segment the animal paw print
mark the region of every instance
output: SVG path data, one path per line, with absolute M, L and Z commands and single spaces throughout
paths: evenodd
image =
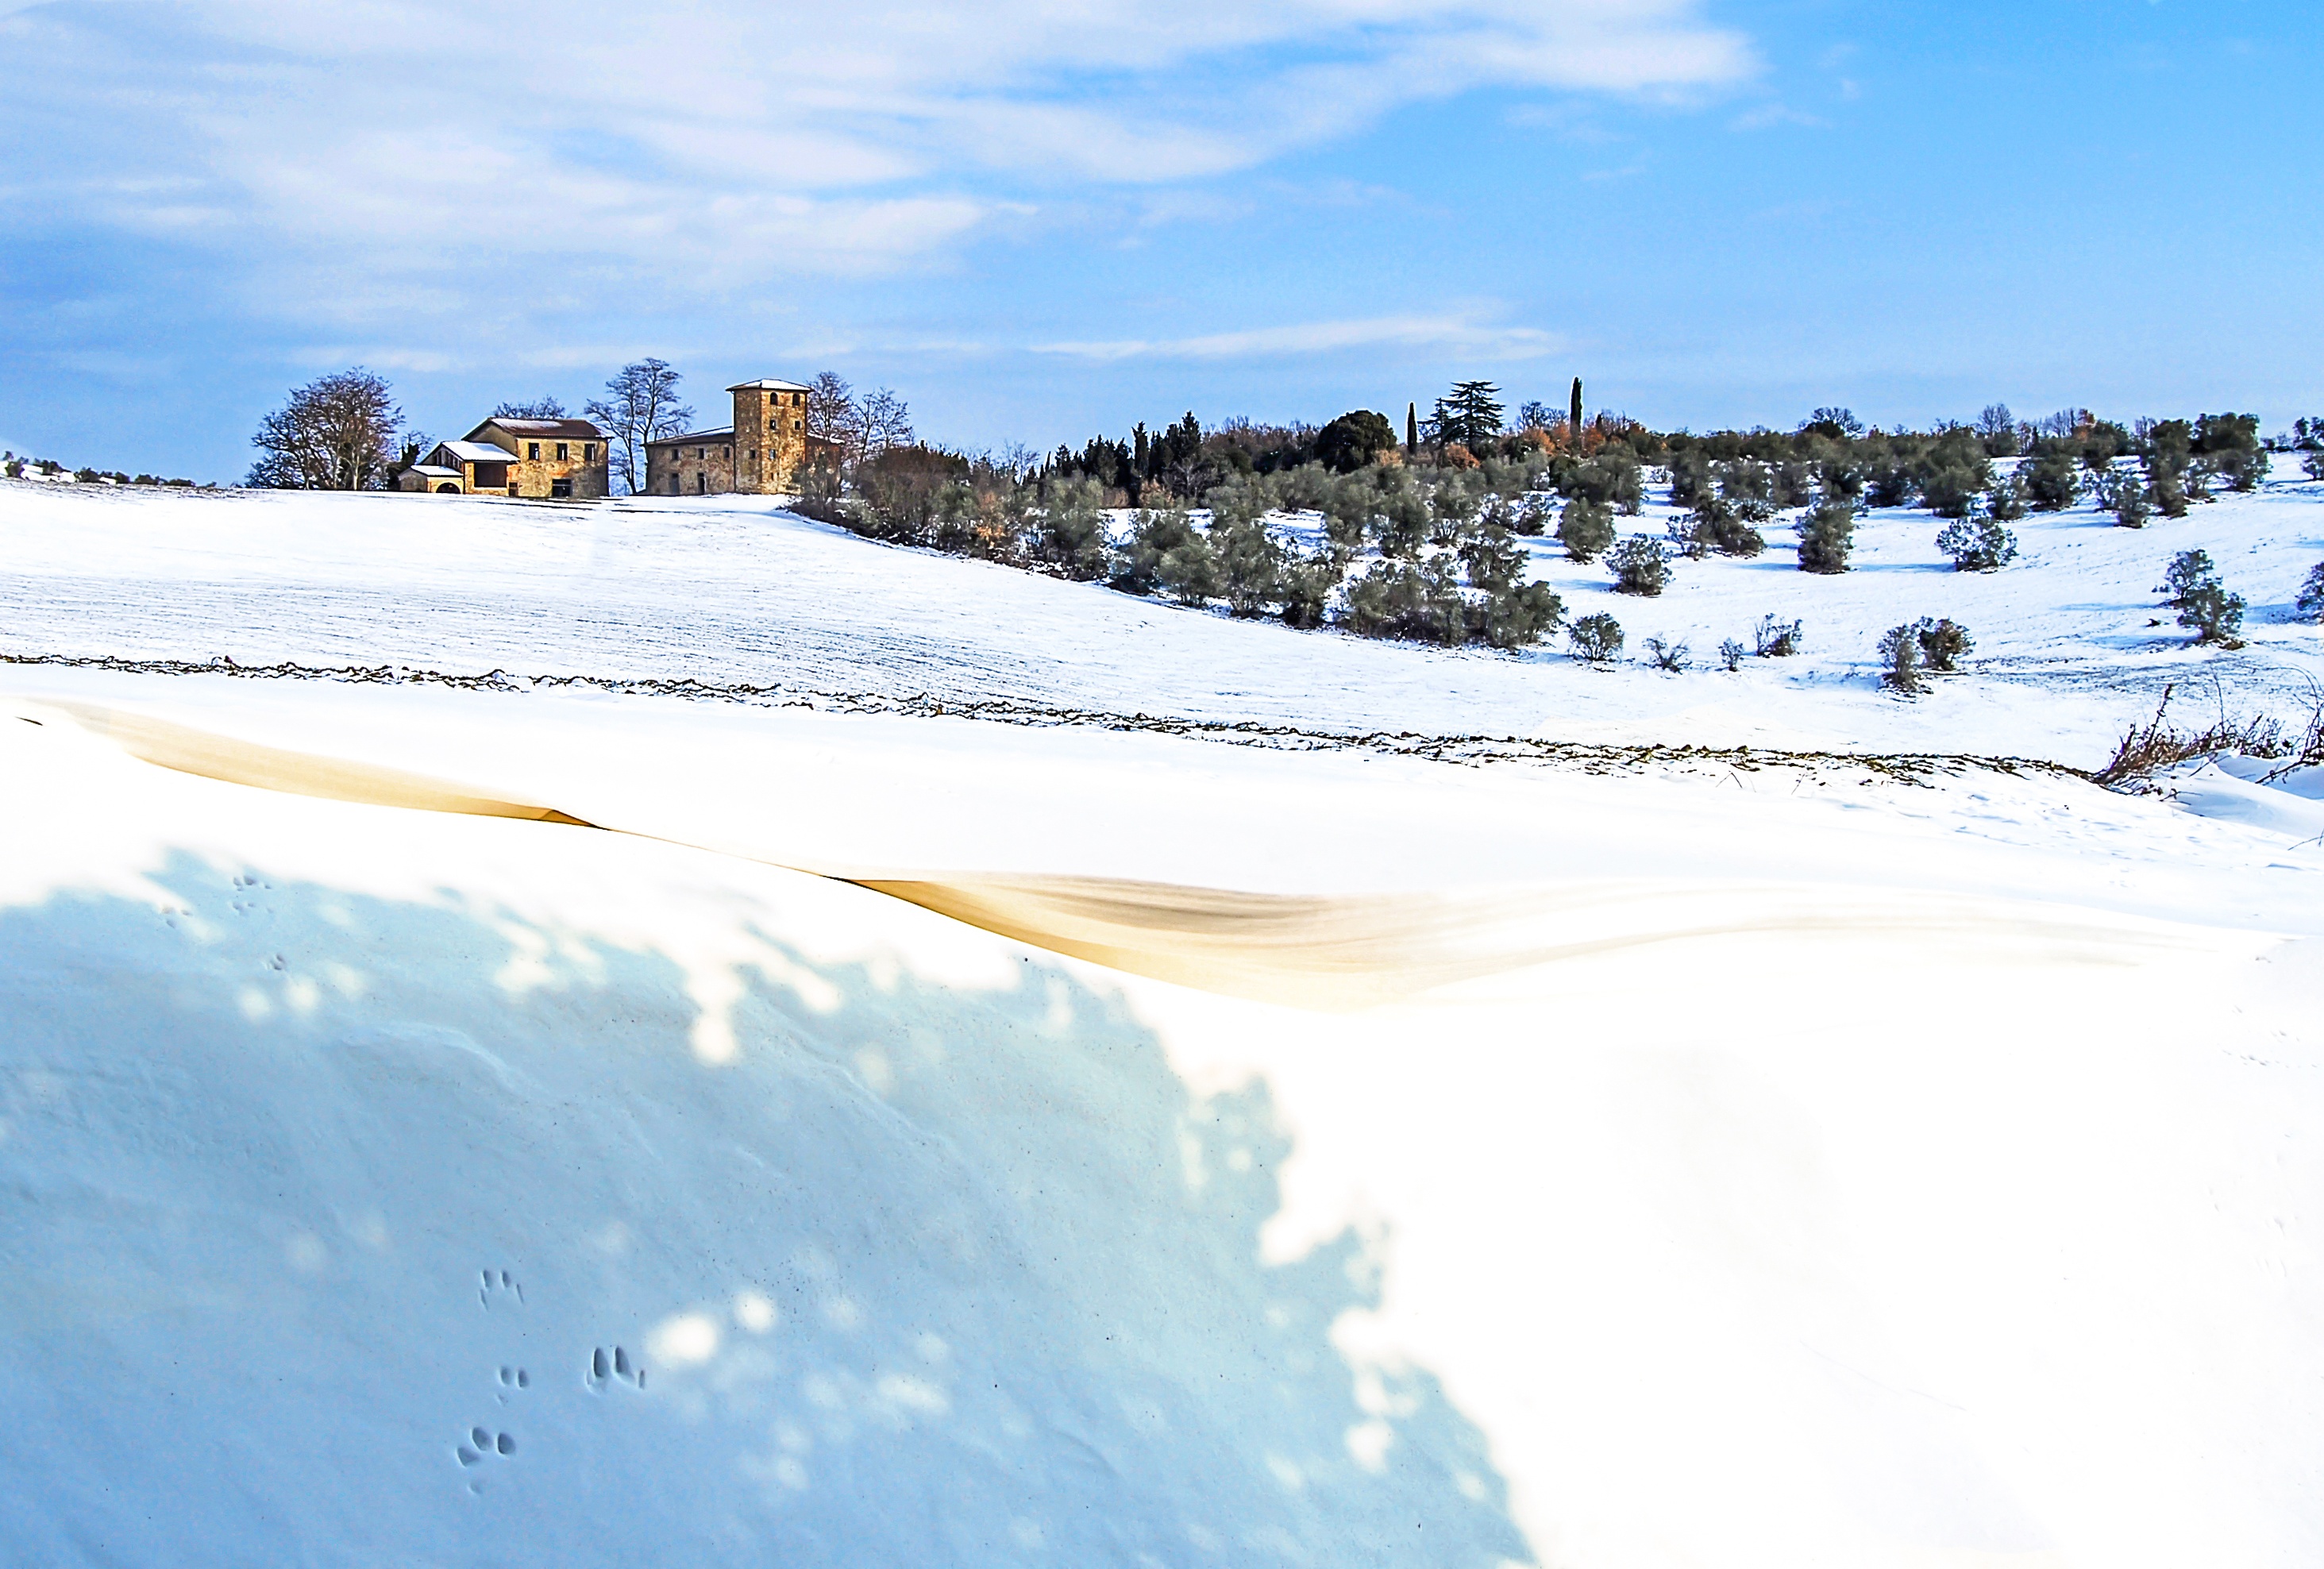
M 525 1301 L 522 1283 L 514 1279 L 510 1271 L 504 1269 L 495 1270 L 487 1269 L 480 1271 L 479 1302 L 487 1311 L 494 1306 L 496 1300 L 504 1300 L 512 1296 L 516 1304 L 521 1305 Z
M 625 1382 L 641 1390 L 644 1385 L 646 1371 L 641 1359 L 633 1359 L 624 1347 L 616 1345 L 609 1352 L 602 1346 L 594 1350 L 585 1380 L 592 1390 L 602 1390 L 611 1380 Z
M 236 874 L 232 880 L 235 894 L 232 901 L 232 909 L 237 913 L 246 913 L 260 908 L 256 896 L 256 890 L 269 887 L 255 874 Z
M 516 1451 L 516 1439 L 507 1432 L 491 1432 L 480 1426 L 471 1429 L 466 1440 L 456 1445 L 456 1457 L 462 1467 L 473 1467 L 489 1458 L 512 1456 Z
M 530 1389 L 529 1372 L 521 1367 L 503 1366 L 498 1371 L 498 1381 L 503 1389 L 497 1398 L 503 1405 L 510 1398 L 510 1392 Z

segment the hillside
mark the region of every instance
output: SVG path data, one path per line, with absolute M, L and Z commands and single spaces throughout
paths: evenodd
M 2290 599 L 2324 550 L 2324 487 L 2279 459 L 2279 477 L 2256 496 L 2228 495 L 2179 521 L 2126 531 L 2088 506 L 2024 521 L 2020 562 L 1997 575 L 1955 573 L 1933 547 L 1941 521 L 1916 509 L 1874 512 L 1860 529 L 1856 570 L 1832 578 L 1796 571 L 1783 529 L 1759 560 L 1683 562 L 1660 599 L 1619 596 L 1602 567 L 1576 567 L 1548 540 L 1527 540 L 1535 575 L 1555 585 L 1571 614 L 1614 614 L 1637 646 L 1651 634 L 1690 644 L 1697 669 L 1676 678 L 1632 665 L 1594 671 L 1551 647 L 1515 655 L 1433 651 L 1248 623 L 926 552 L 875 547 L 748 498 L 641 499 L 586 509 L 472 498 L 6 488 L 0 653 L 370 667 L 388 663 L 456 673 L 660 678 L 959 705 L 996 700 L 1107 715 L 1159 715 L 1327 730 L 2027 755 L 2094 767 L 2172 684 L 2210 702 L 2215 681 L 2238 703 L 2301 713 L 2324 666 L 2316 628 L 2291 621 Z M 1873 650 L 1885 628 L 1924 615 L 1951 616 L 1978 639 L 1966 673 L 1919 704 L 1900 704 L 1878 689 Z M 2202 547 L 2252 605 L 2245 651 L 2194 650 L 2154 590 L 2172 554 Z M 1803 653 L 1717 671 L 1716 648 L 1770 615 L 1803 623 Z M 1659 535 L 1671 509 L 1653 505 L 1625 530 Z
M 0 1539 L 34 1563 L 750 1564 L 1908 1566 L 2296 1566 L 2324 1552 L 2324 1262 L 2312 1231 L 2324 1119 L 2324 792 L 2318 773 L 2229 757 L 2130 795 L 2013 756 L 2093 764 L 2173 680 L 2209 705 L 2301 716 L 2318 635 L 2281 611 L 2324 543 L 2324 494 L 2290 481 L 2137 533 L 2075 512 L 2024 525 L 2025 564 L 1987 579 L 1939 570 L 1925 514 L 1877 514 L 1846 578 L 1760 563 L 1690 562 L 1660 602 L 1605 594 L 1603 572 L 1535 558 L 1572 605 L 1707 646 L 1770 613 L 1806 622 L 1804 653 L 1677 676 L 1305 633 L 864 540 L 744 503 L 632 503 L 585 510 L 447 499 L 0 488 Z M 2146 588 L 2191 543 L 2254 602 L 2247 650 L 2190 652 Z M 1969 622 L 1978 657 L 1917 703 L 1881 694 L 1868 667 L 1880 629 L 1925 613 Z M 254 678 L 226 660 L 374 671 L 378 678 Z M 724 700 L 655 696 L 643 681 L 770 688 Z M 1170 717 L 1254 728 L 1174 734 Z

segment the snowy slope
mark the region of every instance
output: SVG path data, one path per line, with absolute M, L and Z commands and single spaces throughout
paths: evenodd
M 2214 678 L 2255 705 L 2292 705 L 2324 671 L 2315 628 L 2288 622 L 2290 597 L 2324 549 L 2324 486 L 2288 478 L 2144 531 L 2123 531 L 2087 508 L 2024 521 L 2021 564 L 1990 577 L 1950 572 L 1933 546 L 1940 523 L 1921 512 L 1876 513 L 1861 529 L 1857 570 L 1835 578 L 1797 572 L 1780 531 L 1760 561 L 1680 563 L 1674 589 L 1655 601 L 1612 595 L 1607 576 L 1536 541 L 1536 571 L 1558 586 L 1573 614 L 1610 611 L 1631 633 L 1688 641 L 1702 668 L 1682 677 L 1582 669 L 1557 651 L 1449 653 L 1251 624 L 978 563 L 879 547 L 745 499 L 646 500 L 577 509 L 479 498 L 96 492 L 0 485 L 0 652 L 343 665 L 400 663 L 447 671 L 673 678 L 961 703 L 1000 697 L 1056 708 L 1374 731 L 2017 753 L 2092 766 L 2172 682 L 2209 695 Z M 1953 616 L 1978 637 L 1970 675 L 1916 706 L 1890 700 L 1872 678 L 1872 651 L 1883 629 L 1926 614 Z M 2246 651 L 2193 651 L 2152 590 L 2173 552 L 2204 547 L 2253 605 Z M 1727 674 L 1707 669 L 1722 637 L 1740 639 L 1766 614 L 1805 623 L 1806 654 Z M 1625 526 L 1659 534 L 1665 508 Z
M 1885 771 L 1816 759 L 1586 771 L 1236 747 L 1099 725 L 1039 727 L 594 694 L 181 677 L 0 666 L 0 1558 L 30 1563 L 1313 1564 L 2298 1566 L 2324 1554 L 2324 1272 L 2311 1210 L 2324 1174 L 2324 858 L 2312 782 L 2223 759 L 2135 798 L 2043 770 Z M 712 507 L 587 512 L 363 498 L 32 496 L 5 493 L 6 650 L 774 678 L 826 691 L 1014 693 L 1064 707 L 1287 717 L 1305 726 L 1817 736 L 1989 752 L 2098 749 L 2181 651 L 2104 644 L 2077 599 L 1997 638 L 2065 638 L 2069 668 L 1979 673 L 1915 707 L 1874 695 L 1835 656 L 1816 680 L 1588 672 L 1555 657 L 1450 656 L 1250 626 Z M 1357 1011 L 1273 1004 L 1012 942 L 812 870 L 1143 880 L 1370 909 L 1413 954 L 1467 956 L 1465 979 Z M 133 761 L 60 704 L 454 780 L 616 830 L 392 809 L 231 785 Z M 2294 486 L 2197 515 L 2251 531 L 2248 575 L 2208 535 L 2233 586 L 2301 568 L 2314 503 Z M 2098 606 L 2178 543 L 2066 519 L 2052 540 Z M 1832 585 L 1705 565 L 1699 611 Z M 2236 669 L 2295 674 L 2309 631 L 2278 628 Z

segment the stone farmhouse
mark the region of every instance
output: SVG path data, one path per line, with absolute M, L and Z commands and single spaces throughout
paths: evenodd
M 609 494 L 609 452 L 604 434 L 590 420 L 505 417 L 487 420 L 459 440 L 441 442 L 397 480 L 401 489 L 432 494 L 476 494 L 545 499 L 595 499 Z
M 648 443 L 645 494 L 662 495 L 727 494 L 792 494 L 799 470 L 811 454 L 837 450 L 836 444 L 806 432 L 807 387 L 797 383 L 767 378 L 727 388 L 733 401 L 733 421 L 728 425 L 676 435 Z

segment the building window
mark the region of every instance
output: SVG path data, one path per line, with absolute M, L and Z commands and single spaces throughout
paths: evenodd
M 540 458 L 541 452 L 540 444 L 537 442 L 528 443 L 527 460 L 537 461 Z
M 569 448 L 567 444 L 562 442 L 556 444 L 556 458 L 562 462 L 569 457 Z
M 582 458 L 585 463 L 593 462 L 595 458 L 595 443 L 584 442 L 582 446 Z

